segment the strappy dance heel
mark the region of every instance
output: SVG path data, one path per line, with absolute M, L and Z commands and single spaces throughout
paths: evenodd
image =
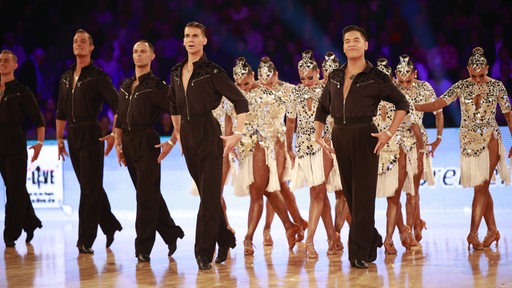
M 244 255 L 247 256 L 252 256 L 254 253 L 254 246 L 252 242 L 252 240 L 244 240 L 243 245 L 244 243 Z
M 315 249 L 314 247 L 314 243 L 312 242 L 306 242 L 306 258 L 309 259 L 318 259 L 318 254 Z
M 492 243 L 492 242 L 496 241 L 496 247 L 498 247 L 498 243 L 500 239 L 500 234 L 498 230 L 489 230 L 484 238 L 483 243 L 483 247 L 490 247 Z
M 424 220 L 420 219 L 420 225 L 416 226 L 415 224 L 414 229 L 414 236 L 417 242 L 421 241 L 422 237 L 422 231 L 423 229 L 427 230 L 426 223 Z
M 384 242 L 385 254 L 397 254 L 397 251 L 392 240 L 389 240 Z
M 478 232 L 474 231 L 476 232 L 470 232 L 470 233 L 467 237 L 468 246 L 468 250 L 470 250 L 470 246 L 472 245 L 474 250 L 482 250 L 484 246 L 483 246 L 482 242 L 479 241 L 478 236 Z
M 273 244 L 273 240 L 270 232 L 272 231 L 269 229 L 264 229 L 263 234 L 263 245 L 266 246 L 272 246 Z

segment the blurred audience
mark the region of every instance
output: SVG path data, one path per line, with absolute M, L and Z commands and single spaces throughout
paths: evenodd
M 298 84 L 296 52 L 306 49 L 317 51 L 319 55 L 326 51 L 334 51 L 344 63 L 343 54 L 340 49 L 341 29 L 348 24 L 357 24 L 366 28 L 372 41 L 367 52 L 368 59 L 373 63 L 380 57 L 397 60 L 400 55 L 408 52 L 416 63 L 422 63 L 425 68 L 418 77 L 429 80 L 439 96 L 452 83 L 462 75 L 467 78 L 466 64 L 460 59 L 467 59 L 473 46 L 489 47 L 492 76 L 502 80 L 510 91 L 510 80 L 501 75 L 502 66 L 510 63 L 511 48 L 508 39 L 504 34 L 512 28 L 512 1 L 500 0 L 488 0 L 477 5 L 461 5 L 462 1 L 445 2 L 421 0 L 410 3 L 405 8 L 403 1 L 393 0 L 389 3 L 382 0 L 361 1 L 349 0 L 318 0 L 313 3 L 305 0 L 268 0 L 259 2 L 244 0 L 213 0 L 197 5 L 199 1 L 183 0 L 146 2 L 139 0 L 94 0 L 82 2 L 79 10 L 69 1 L 55 0 L 44 6 L 44 1 L 0 1 L 0 11 L 9 11 L 0 18 L 0 47 L 14 51 L 22 65 L 20 72 L 26 73 L 23 82 L 35 91 L 42 108 L 50 97 L 55 101 L 59 75 L 66 69 L 73 57 L 72 51 L 62 35 L 71 35 L 77 28 L 85 28 L 95 36 L 95 51 L 92 58 L 112 77 L 114 84 L 118 89 L 118 80 L 132 76 L 131 44 L 141 38 L 154 42 L 159 55 L 154 62 L 154 74 L 168 82 L 171 67 L 185 56 L 181 49 L 184 25 L 191 20 L 202 22 L 211 29 L 208 39 L 207 54 L 228 71 L 237 57 L 244 56 L 254 67 L 262 56 L 269 55 L 280 68 L 280 78 L 285 81 Z M 448 108 L 445 127 L 458 127 L 456 105 L 452 105 Z M 112 110 L 101 112 L 112 120 Z

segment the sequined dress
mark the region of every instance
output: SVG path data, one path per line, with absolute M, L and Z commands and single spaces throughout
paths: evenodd
M 436 100 L 436 96 L 432 86 L 425 81 L 419 81 L 419 80 L 412 83 L 409 88 L 405 88 L 399 85 L 398 88 L 406 97 L 411 104 L 410 116 L 414 123 L 418 125 L 422 135 L 424 147 L 428 144 L 428 135 L 425 128 L 422 124 L 424 112 L 417 111 L 413 108 L 414 104 L 420 104 L 432 102 Z M 412 147 L 407 147 L 410 149 L 407 153 L 408 159 L 407 165 L 411 164 L 413 169 L 408 169 L 406 180 L 404 186 L 404 190 L 408 193 L 414 195 L 414 183 L 413 176 L 418 173 L 417 155 L 418 151 Z M 435 182 L 432 167 L 432 160 L 430 155 L 425 150 L 423 154 L 423 170 L 422 179 L 426 180 L 431 187 Z M 408 137 L 413 140 L 414 144 L 416 144 L 416 140 L 411 129 L 409 127 Z
M 293 190 L 301 188 L 305 186 L 310 187 L 316 186 L 321 184 L 325 181 L 323 151 L 321 147 L 315 140 L 315 134 L 314 119 L 316 110 L 324 85 L 319 85 L 308 87 L 301 84 L 292 89 L 292 98 L 287 113 L 287 117 L 296 119 L 296 131 L 295 152 L 296 154 L 295 165 L 292 170 L 291 184 L 290 188 Z M 339 172 L 336 168 L 337 174 L 332 177 L 339 180 L 337 185 L 330 183 L 332 187 L 328 191 L 341 190 L 341 184 Z M 332 128 L 328 120 L 328 125 L 325 125 L 324 135 L 330 136 Z M 311 104 L 308 108 L 308 102 Z
M 249 191 L 250 185 L 254 182 L 253 159 L 253 153 L 257 143 L 265 150 L 266 163 L 269 168 L 269 183 L 266 188 L 266 192 L 274 192 L 280 190 L 280 185 L 278 177 L 274 146 L 275 144 L 275 136 L 279 134 L 280 126 L 276 126 L 275 119 L 281 109 L 281 100 L 278 94 L 267 88 L 261 86 L 248 92 L 243 92 L 249 103 L 249 112 L 247 113 L 244 133 L 237 147 L 237 151 L 239 160 L 239 167 L 235 181 L 235 194 L 239 196 L 244 196 L 249 195 Z
M 502 82 L 492 79 L 481 84 L 477 84 L 469 79 L 465 79 L 457 82 L 444 93 L 441 97 L 449 104 L 459 98 L 461 107 L 461 124 L 459 133 L 461 154 L 461 183 L 463 187 L 474 187 L 481 184 L 488 179 L 489 169 L 489 158 L 488 143 L 493 136 L 498 140 L 499 150 L 499 161 L 497 167 L 501 180 L 508 185 L 510 182 L 510 172 L 507 168 L 507 152 L 502 142 L 502 136 L 496 121 L 496 106 L 499 104 L 503 113 L 508 113 L 511 109 L 511 104 L 508 98 L 506 89 Z

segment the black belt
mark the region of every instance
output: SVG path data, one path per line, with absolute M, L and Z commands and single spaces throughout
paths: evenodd
M 181 116 L 181 121 L 184 122 L 192 121 L 209 117 L 213 117 L 213 115 L 211 111 L 208 112 L 196 114 L 182 115 Z
M 86 126 L 99 125 L 99 122 L 96 120 L 88 120 L 86 121 L 68 121 L 69 126 L 72 127 L 79 127 Z
M 136 134 L 141 133 L 150 132 L 154 130 L 152 126 L 153 125 L 130 125 L 130 127 L 124 126 L 122 128 L 123 134 Z
M 373 117 L 371 116 L 366 116 L 362 117 L 345 117 L 347 118 L 339 117 L 334 117 L 334 121 L 335 125 L 357 124 L 369 124 L 373 122 Z

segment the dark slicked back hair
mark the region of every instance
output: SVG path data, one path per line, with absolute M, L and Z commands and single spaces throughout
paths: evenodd
M 75 33 L 75 34 L 82 33 L 87 35 L 89 40 L 89 44 L 92 45 L 94 45 L 92 35 L 85 30 L 83 29 L 78 29 Z
M 146 43 L 149 47 L 152 53 L 155 53 L 154 46 L 154 45 L 147 40 L 143 39 L 138 40 L 136 43 Z
M 360 33 L 366 42 L 367 40 L 368 42 L 368 37 L 365 29 L 356 25 L 347 25 L 342 31 L 342 40 L 344 40 L 344 38 L 345 34 L 349 32 L 356 31 Z
M 189 27 L 196 28 L 200 29 L 203 34 L 204 37 L 207 37 L 207 31 L 206 27 L 202 24 L 198 22 L 194 21 L 193 21 L 186 24 L 185 28 Z

